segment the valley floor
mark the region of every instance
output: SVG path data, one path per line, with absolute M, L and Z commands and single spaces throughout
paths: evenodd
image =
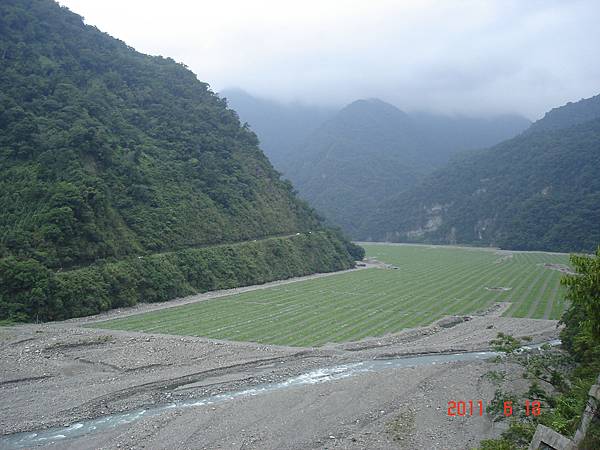
M 105 329 L 206 337 L 224 340 L 302 347 L 310 347 L 361 340 L 369 337 L 397 333 L 402 330 L 424 326 L 450 315 L 463 316 L 477 314 L 499 303 L 505 304 L 502 316 L 538 319 L 559 319 L 565 304 L 560 278 L 568 269 L 568 255 L 498 251 L 493 249 L 423 246 L 365 245 L 368 257 L 361 268 L 332 274 L 322 274 L 231 290 L 198 295 L 160 305 L 147 304 L 128 310 L 112 312 L 88 319 L 89 326 Z
M 83 328 L 79 322 L 19 326 L 0 329 L 0 432 L 4 434 L 53 426 L 66 427 L 80 420 L 148 406 L 255 386 L 267 382 L 280 381 L 315 369 L 377 358 L 433 352 L 451 352 L 486 349 L 498 332 L 531 337 L 540 343 L 558 335 L 557 321 L 500 317 L 507 305 L 497 304 L 486 312 L 466 320 L 443 320 L 428 326 L 352 343 L 332 344 L 318 348 L 299 348 L 226 341 L 202 338 Z M 491 361 L 449 363 L 364 373 L 340 380 L 294 387 L 251 397 L 238 398 L 219 404 L 178 409 L 84 437 L 48 443 L 48 448 L 205 448 L 209 449 L 382 448 L 472 448 L 479 440 L 501 432 L 485 417 L 447 417 L 447 403 L 451 400 L 491 400 L 495 387 L 482 376 L 496 365 Z

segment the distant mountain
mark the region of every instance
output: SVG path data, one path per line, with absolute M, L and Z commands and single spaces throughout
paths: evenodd
M 425 113 L 407 114 L 392 105 L 377 99 L 355 101 L 344 108 L 320 127 L 285 161 L 280 164 L 284 175 L 290 178 L 302 197 L 308 201 L 329 220 L 354 236 L 370 222 L 379 204 L 414 186 L 427 174 L 448 161 L 451 155 L 460 151 L 490 145 L 519 133 L 529 126 L 529 121 L 519 116 L 504 116 L 485 119 L 477 118 L 439 116 Z
M 408 115 L 394 107 L 378 100 L 360 100 L 349 105 L 314 132 L 295 156 L 283 164 L 283 173 L 290 178 L 302 197 L 306 199 L 329 220 L 351 234 L 356 231 L 356 225 L 377 206 L 381 200 L 413 186 L 426 172 L 427 166 L 419 155 L 420 143 L 412 122 Z
M 164 300 L 202 290 L 263 282 L 271 279 L 351 267 L 353 259 L 348 250 L 358 250 L 322 225 L 312 209 L 294 195 L 291 185 L 280 177 L 258 146 L 256 135 L 240 123 L 236 114 L 186 67 L 168 58 L 144 56 L 122 42 L 83 23 L 82 18 L 51 0 L 2 0 L 0 10 L 0 318 L 49 320 L 87 314 L 140 301 Z M 290 234 L 290 239 L 265 239 Z
M 281 103 L 253 96 L 240 89 L 229 89 L 221 91 L 220 95 L 226 99 L 229 107 L 235 110 L 243 122 L 247 122 L 252 130 L 258 135 L 260 148 L 264 151 L 276 168 L 280 168 L 298 149 L 306 138 L 324 122 L 336 113 L 336 109 L 307 105 L 299 103 Z
M 551 110 L 541 119 L 536 122 L 529 128 L 528 132 L 535 132 L 547 130 L 555 130 L 567 128 L 600 117 L 600 95 L 587 99 L 583 99 L 575 103 L 570 102 L 563 106 Z
M 492 245 L 513 249 L 569 251 L 593 251 L 600 242 L 600 119 L 600 95 L 552 110 L 523 134 L 489 149 L 462 155 L 429 176 L 415 188 L 380 204 L 374 221 L 360 231 L 359 236 L 364 239 L 418 242 Z

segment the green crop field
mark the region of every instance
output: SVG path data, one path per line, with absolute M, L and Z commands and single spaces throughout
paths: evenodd
M 512 302 L 505 315 L 516 317 L 545 318 L 558 319 L 564 307 L 563 290 L 560 284 L 561 272 L 547 268 L 544 264 L 568 264 L 568 256 L 542 253 L 515 253 L 507 257 L 490 250 L 425 246 L 365 245 L 368 255 L 396 267 L 387 269 L 373 268 L 288 284 L 98 323 L 93 326 L 104 328 L 184 335 L 204 336 L 213 338 L 299 346 L 316 346 L 331 342 L 342 342 L 380 335 L 430 323 L 445 315 L 474 313 L 498 302 Z

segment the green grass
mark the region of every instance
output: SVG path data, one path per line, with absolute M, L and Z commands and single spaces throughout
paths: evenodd
M 568 256 L 539 253 L 515 253 L 512 258 L 504 259 L 491 250 L 419 246 L 365 245 L 368 254 L 400 269 L 370 269 L 288 284 L 104 322 L 94 325 L 101 328 L 209 337 L 213 338 L 299 346 L 318 346 L 330 342 L 342 342 L 380 335 L 430 323 L 448 314 L 469 314 L 488 307 L 496 302 L 512 302 L 506 315 L 517 317 L 546 318 L 558 319 L 564 307 L 563 291 L 559 283 L 562 273 L 542 267 L 546 263 L 568 264 Z M 489 291 L 485 287 L 511 287 L 509 291 Z

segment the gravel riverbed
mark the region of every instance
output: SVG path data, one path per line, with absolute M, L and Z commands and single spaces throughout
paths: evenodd
M 378 358 L 427 353 L 443 353 L 486 349 L 498 332 L 531 337 L 533 343 L 557 338 L 557 321 L 507 318 L 499 316 L 506 305 L 499 305 L 477 316 L 442 319 L 433 325 L 351 343 L 332 344 L 319 348 L 296 348 L 188 337 L 103 330 L 80 327 L 93 319 L 38 325 L 25 325 L 0 328 L 0 433 L 5 434 L 56 427 L 67 427 L 78 421 L 129 410 L 197 398 L 284 380 L 316 369 Z M 368 372 L 344 379 L 324 383 L 299 386 L 251 397 L 238 398 L 219 404 L 179 409 L 87 436 L 48 443 L 47 447 L 80 449 L 113 448 L 301 449 L 308 448 L 421 448 L 425 449 L 472 448 L 481 439 L 499 434 L 500 430 L 486 417 L 447 417 L 447 403 L 451 400 L 491 400 L 495 388 L 483 375 L 494 368 L 494 362 L 472 361 Z

